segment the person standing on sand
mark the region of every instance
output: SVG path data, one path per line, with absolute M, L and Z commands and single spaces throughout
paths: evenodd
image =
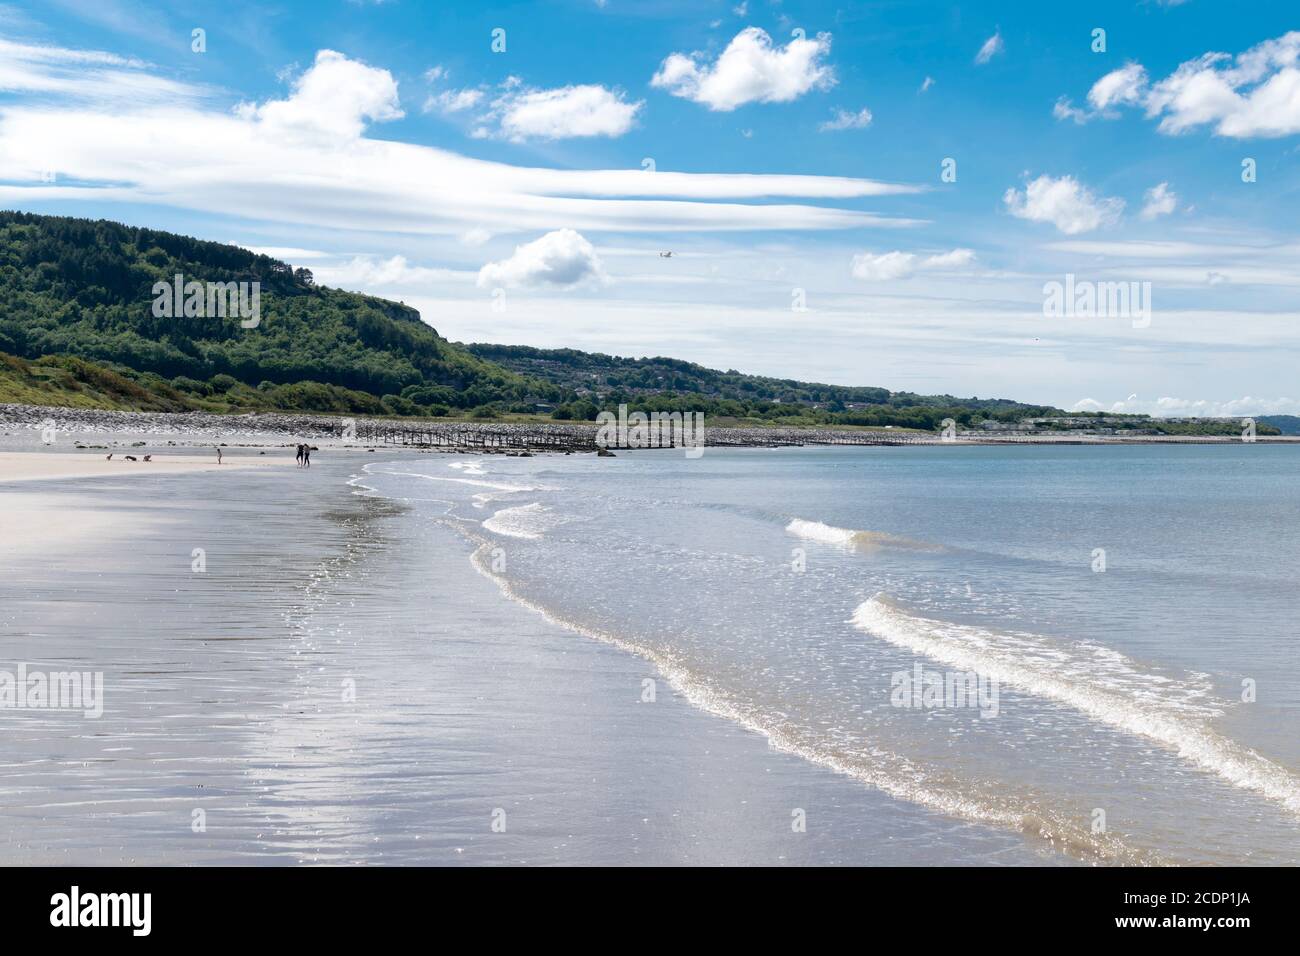
M 308 443 L 303 446 L 303 467 L 310 468 L 310 455 L 311 447 Z
M 304 455 L 304 445 L 300 443 L 296 446 L 296 461 L 297 467 L 303 467 Z
M 222 453 L 219 445 L 216 449 L 217 459 L 218 464 L 221 465 L 222 463 Z

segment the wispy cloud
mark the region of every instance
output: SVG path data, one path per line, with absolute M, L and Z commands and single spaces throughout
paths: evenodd
M 866 128 L 871 122 L 873 117 L 869 109 L 864 108 L 855 112 L 840 109 L 835 111 L 833 118 L 820 124 L 819 130 L 824 132 Z
M 17 42 L 0 37 L 0 91 L 27 94 L 44 94 L 100 103 L 151 104 L 162 105 L 199 98 L 212 92 L 200 86 L 172 80 L 152 73 L 144 61 L 105 52 Z
M 959 248 L 948 252 L 924 256 L 908 252 L 896 251 L 880 254 L 865 252 L 854 256 L 851 263 L 851 273 L 854 278 L 867 281 L 884 281 L 909 278 L 919 273 L 962 268 L 975 262 L 975 253 L 972 249 Z
M 999 30 L 985 41 L 977 53 L 974 62 L 979 65 L 984 65 L 1005 50 L 1005 45 Z
M 0 187 L 4 201 L 83 200 L 162 203 L 181 208 L 328 227 L 462 235 L 478 230 L 497 235 L 567 227 L 578 230 L 679 231 L 815 230 L 910 224 L 914 221 L 854 209 L 749 200 L 788 197 L 828 200 L 918 192 L 917 186 L 835 177 L 526 168 L 484 161 L 425 146 L 367 136 L 369 126 L 402 115 L 397 83 L 387 70 L 323 50 L 285 98 L 245 104 L 231 113 L 190 97 L 161 109 L 148 103 L 117 102 L 110 111 L 68 99 L 10 103 L 0 113 L 0 178 L 20 184 Z M 530 133 L 555 129 L 554 101 L 525 99 L 504 128 Z M 26 56 L 26 62 L 118 63 L 107 55 L 67 52 Z M 60 181 L 74 180 L 87 186 L 43 185 L 40 173 L 56 165 Z M 132 66 L 147 81 L 154 74 Z

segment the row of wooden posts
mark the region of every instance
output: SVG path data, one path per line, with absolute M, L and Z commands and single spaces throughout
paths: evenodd
M 598 450 L 596 426 L 582 424 L 542 423 L 511 424 L 443 423 L 408 424 L 382 420 L 356 422 L 356 438 L 386 444 L 493 452 L 530 451 L 594 452 Z M 815 430 L 734 428 L 711 427 L 707 429 L 702 444 L 706 447 L 775 447 L 831 444 L 840 445 L 884 445 L 935 442 L 935 437 L 929 434 L 902 432 L 892 433 Z M 651 447 L 679 447 L 686 443 L 680 431 L 665 429 L 654 437 Z M 630 445 L 624 437 L 607 443 L 609 448 L 647 447 L 633 439 Z

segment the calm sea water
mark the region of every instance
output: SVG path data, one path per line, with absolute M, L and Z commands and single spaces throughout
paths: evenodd
M 640 656 L 696 707 L 765 736 L 773 747 L 928 814 L 1002 831 L 1067 859 L 1112 862 L 1300 863 L 1300 643 L 1294 575 L 1300 563 L 1300 449 L 1257 445 L 1222 446 L 863 448 L 710 451 L 695 461 L 673 452 L 625 452 L 618 457 L 456 458 L 437 456 L 368 465 L 356 488 L 410 505 L 414 519 L 453 527 L 476 549 L 472 561 L 506 598 L 574 632 Z M 912 862 L 952 862 L 955 847 L 949 839 L 912 853 Z M 957 694 L 954 681 L 974 679 L 974 701 Z M 928 695 L 905 681 L 953 683 Z

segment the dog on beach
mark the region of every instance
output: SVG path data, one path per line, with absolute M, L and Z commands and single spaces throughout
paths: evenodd
M 134 462 L 137 461 L 137 457 L 130 455 L 126 455 L 125 460 Z

